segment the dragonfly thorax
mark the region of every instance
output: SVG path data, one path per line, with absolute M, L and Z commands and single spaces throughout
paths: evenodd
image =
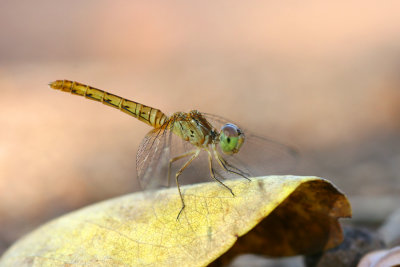
M 184 140 L 189 142 L 194 145 L 198 147 L 207 147 L 209 144 L 214 143 L 219 141 L 217 132 L 215 129 L 199 111 L 193 110 L 188 113 L 184 112 L 179 112 L 175 113 L 171 116 L 170 120 L 173 124 L 173 132 L 179 136 Z

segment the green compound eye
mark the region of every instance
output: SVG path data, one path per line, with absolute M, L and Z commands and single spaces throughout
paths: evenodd
M 235 125 L 230 123 L 226 123 L 221 129 L 220 134 L 220 143 L 219 143 L 222 150 L 225 154 L 230 154 L 237 153 L 239 150 L 244 141 L 244 135 L 240 129 Z

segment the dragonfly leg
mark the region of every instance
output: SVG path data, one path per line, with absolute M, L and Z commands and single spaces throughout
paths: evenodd
M 209 158 L 209 165 L 210 171 L 212 178 L 222 185 L 223 186 L 230 191 L 230 192 L 234 197 L 234 194 L 232 190 L 226 185 L 216 177 L 212 166 L 212 155 L 211 151 L 207 150 Z
M 179 183 L 178 179 L 180 175 L 183 171 L 199 154 L 201 150 L 200 149 L 196 150 L 185 154 L 192 154 L 192 155 L 188 161 L 177 171 L 176 176 L 176 182 L 179 194 L 181 199 L 182 205 L 182 207 L 179 213 L 178 212 L 177 220 L 178 220 L 180 215 L 184 209 L 185 207 L 184 200 L 181 192 Z
M 243 177 L 244 178 L 250 181 L 250 180 L 245 173 L 244 174 L 241 170 L 234 167 L 228 164 L 222 157 L 218 152 L 215 147 L 215 145 L 212 146 L 212 147 L 215 157 L 220 165 L 225 171 L 233 173 Z M 228 166 L 232 168 L 232 169 L 228 169 L 227 165 Z M 235 170 L 232 170 L 233 168 Z
M 168 180 L 167 187 L 170 187 L 170 179 L 171 173 L 172 163 L 180 159 L 187 157 L 196 153 L 197 151 L 198 150 L 194 150 L 189 152 L 188 152 L 178 156 L 171 159 L 170 158 L 168 169 Z
M 222 160 L 224 160 L 224 164 L 228 167 L 229 167 L 235 171 L 239 172 L 242 177 L 246 178 L 252 175 L 250 175 L 250 174 L 232 165 L 224 159 L 221 157 L 223 156 L 219 156 L 222 158 Z

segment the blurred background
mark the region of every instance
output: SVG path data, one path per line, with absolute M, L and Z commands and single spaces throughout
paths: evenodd
M 329 179 L 348 195 L 353 204 L 354 216 L 352 222 L 368 225 L 378 224 L 399 205 L 400 179 L 400 30 L 398 1 L 348 1 L 322 2 L 220 1 L 209 3 L 190 1 L 21 1 L 1 0 L 0 8 L 0 254 L 19 237 L 52 218 L 95 202 L 139 190 L 135 166 L 136 152 L 141 139 L 150 130 L 148 126 L 122 113 L 95 102 L 49 89 L 47 83 L 57 79 L 75 80 L 160 109 L 168 114 L 194 109 L 230 118 L 256 133 L 296 146 L 301 152 L 300 164 L 293 174 L 314 175 Z

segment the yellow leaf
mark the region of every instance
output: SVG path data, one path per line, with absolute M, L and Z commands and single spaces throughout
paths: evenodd
M 225 182 L 233 191 L 235 196 L 216 182 L 182 186 L 186 207 L 177 221 L 176 217 L 182 205 L 176 188 L 135 193 L 102 202 L 65 215 L 46 224 L 18 241 L 5 253 L 0 261 L 0 266 L 62 266 L 66 265 L 105 266 L 204 266 L 217 259 L 221 262 L 226 262 L 239 253 L 254 253 L 273 256 L 281 256 L 315 252 L 337 246 L 342 240 L 342 233 L 337 218 L 351 216 L 350 206 L 345 196 L 326 180 L 315 177 L 283 176 L 253 177 L 250 182 L 243 180 L 233 180 Z

